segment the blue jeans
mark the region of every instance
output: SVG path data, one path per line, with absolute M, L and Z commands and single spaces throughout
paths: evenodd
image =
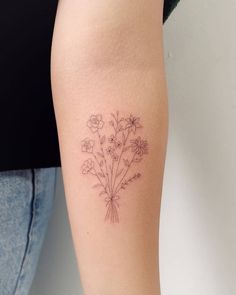
M 56 174 L 56 168 L 47 168 L 43 169 L 21 170 L 0 172 L 0 295 L 24 295 L 28 294 L 31 284 L 33 280 L 40 252 L 43 242 L 48 222 L 52 209 L 54 197 Z

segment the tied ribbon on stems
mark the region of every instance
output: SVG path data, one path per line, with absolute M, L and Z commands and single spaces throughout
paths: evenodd
M 118 200 L 121 198 L 117 195 L 115 196 L 109 196 L 105 198 L 105 199 L 107 210 L 105 218 L 105 220 L 109 220 L 113 223 L 115 222 L 119 222 L 118 210 L 119 206 Z

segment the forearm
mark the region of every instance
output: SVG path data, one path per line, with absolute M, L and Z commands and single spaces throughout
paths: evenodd
M 118 1 L 96 1 L 92 4 L 62 0 L 59 7 L 55 30 L 52 57 L 52 77 L 54 102 L 58 127 L 64 180 L 67 202 L 73 237 L 85 293 L 89 295 L 158 294 L 159 290 L 158 273 L 158 228 L 159 212 L 167 133 L 167 104 L 162 52 L 161 20 L 162 4 L 157 1 Z M 120 131 L 116 124 L 121 118 Z M 105 142 L 101 144 L 101 139 L 104 134 Z

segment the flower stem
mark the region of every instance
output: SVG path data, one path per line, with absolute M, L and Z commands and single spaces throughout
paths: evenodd
M 103 187 L 105 192 L 107 193 L 107 191 L 106 187 L 102 182 L 100 178 L 97 173 L 95 174 L 99 181 Z
M 108 201 L 107 206 L 107 210 L 105 218 L 105 220 L 109 220 L 112 223 L 119 223 L 119 217 L 117 208 L 117 204 L 111 199 L 112 200 Z
M 125 137 L 125 141 L 123 145 L 122 150 L 119 157 L 117 165 L 114 179 L 114 184 L 113 182 L 112 189 L 114 190 L 115 185 L 118 171 L 121 159 L 124 152 L 125 146 L 126 148 L 126 143 L 128 139 L 130 132 L 129 130 L 127 133 L 126 139 Z
M 107 180 L 108 188 L 111 195 L 111 190 L 112 192 L 111 188 L 109 176 L 108 172 L 107 163 L 103 147 L 101 143 L 101 136 L 98 130 L 97 131 L 97 135 L 98 133 L 99 140 L 101 151 L 102 152 L 105 164 L 106 172 Z
M 107 193 L 107 191 L 106 187 L 101 180 L 101 179 L 97 173 L 97 172 L 94 168 L 95 173 L 93 173 L 90 171 L 91 174 L 97 177 L 98 180 L 103 187 L 105 192 Z
M 98 165 L 101 171 L 101 172 L 105 178 L 105 175 L 101 166 L 98 159 L 97 160 L 97 156 L 93 153 L 95 152 L 91 153 L 93 154 L 94 158 Z
M 115 194 L 117 194 L 119 192 L 120 188 L 119 187 L 121 184 L 124 178 L 127 174 L 129 170 L 129 169 L 133 162 L 136 155 L 136 151 L 133 155 L 133 156 L 128 166 L 126 171 L 123 176 L 120 180 L 117 186 L 116 185 Z

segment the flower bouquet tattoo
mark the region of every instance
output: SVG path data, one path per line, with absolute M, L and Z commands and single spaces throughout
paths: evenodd
M 120 117 L 118 110 L 116 113 L 111 113 L 111 119 L 108 123 L 110 128 L 112 129 L 112 133 L 108 136 L 101 134 L 104 126 L 103 118 L 101 114 L 91 115 L 86 124 L 94 136 L 91 138 L 86 138 L 82 140 L 81 145 L 82 152 L 90 154 L 89 158 L 85 160 L 82 166 L 82 173 L 90 175 L 97 179 L 97 183 L 92 187 L 100 190 L 99 196 L 104 196 L 107 211 L 104 219 L 112 223 L 119 222 L 119 217 L 118 213 L 120 196 L 121 190 L 125 190 L 129 185 L 137 180 L 141 177 L 141 173 L 137 172 L 131 175 L 130 167 L 142 161 L 144 155 L 148 153 L 148 143 L 139 136 L 135 136 L 139 129 L 142 128 L 139 117 L 135 117 L 131 114 L 127 117 Z

